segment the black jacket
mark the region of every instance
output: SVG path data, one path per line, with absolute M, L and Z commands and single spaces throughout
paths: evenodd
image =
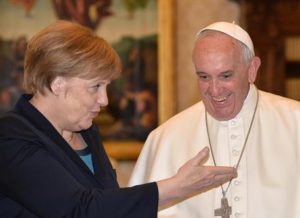
M 115 173 L 105 152 L 97 129 L 95 125 L 84 131 L 80 132 L 90 148 L 95 173 L 94 175 L 80 158 L 41 113 L 28 102 L 30 95 L 23 95 L 17 103 L 13 113 L 19 115 L 17 117 L 7 114 L 0 118 L 0 217 L 8 218 L 13 217 L 82 217 L 99 217 L 119 218 L 123 217 L 134 218 L 150 218 L 157 217 L 158 199 L 158 192 L 156 183 L 151 183 L 130 188 L 119 188 Z

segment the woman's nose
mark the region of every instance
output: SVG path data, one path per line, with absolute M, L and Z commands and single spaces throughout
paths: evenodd
M 101 104 L 99 105 L 103 107 L 108 105 L 108 100 L 107 91 L 105 90 L 100 90 L 99 93 L 97 100 L 97 103 Z

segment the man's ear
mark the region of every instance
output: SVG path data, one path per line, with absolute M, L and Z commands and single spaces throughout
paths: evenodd
M 50 86 L 51 90 L 54 95 L 59 95 L 65 88 L 66 81 L 65 78 L 59 76 L 55 78 L 52 82 Z
M 259 57 L 255 56 L 256 57 L 253 57 L 252 61 L 251 61 L 248 73 L 248 81 L 251 85 L 252 84 L 255 82 L 258 70 L 261 64 L 261 61 Z

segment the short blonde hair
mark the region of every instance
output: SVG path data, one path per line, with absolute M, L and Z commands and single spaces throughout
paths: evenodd
M 50 86 L 52 82 L 57 76 L 68 77 L 77 77 L 89 79 L 96 78 L 111 80 L 117 78 L 121 71 L 121 62 L 119 57 L 113 48 L 102 38 L 96 35 L 92 30 L 72 22 L 59 20 L 40 31 L 29 41 L 25 56 L 24 65 L 24 89 L 30 93 L 35 93 L 38 91 L 44 94 L 44 90 L 47 89 L 51 90 Z

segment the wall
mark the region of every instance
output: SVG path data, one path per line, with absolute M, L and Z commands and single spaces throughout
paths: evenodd
M 199 96 L 196 78 L 194 73 L 194 69 L 191 58 L 193 45 L 196 34 L 198 30 L 215 21 L 226 21 L 239 23 L 240 17 L 240 6 L 233 1 L 225 0 L 177 0 L 176 33 L 177 40 L 176 45 L 177 51 L 176 64 L 177 82 L 175 90 L 177 93 L 177 109 L 176 107 L 177 112 L 181 111 L 199 100 Z

